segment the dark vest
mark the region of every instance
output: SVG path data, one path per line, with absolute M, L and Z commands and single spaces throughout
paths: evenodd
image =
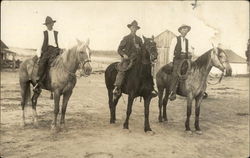
M 177 43 L 175 47 L 174 54 L 174 56 L 178 57 L 181 53 L 182 48 L 181 47 L 181 39 L 182 41 L 181 36 L 178 36 L 177 39 Z M 188 41 L 189 40 L 185 39 L 186 45 L 186 52 L 188 52 Z
M 47 30 L 43 32 L 44 34 L 44 39 L 42 47 L 42 51 L 46 51 L 48 46 L 48 31 Z M 58 32 L 56 31 L 54 31 L 54 36 L 57 47 L 58 49 Z

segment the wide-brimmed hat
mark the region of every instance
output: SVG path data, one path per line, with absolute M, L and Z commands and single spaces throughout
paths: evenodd
M 132 23 L 127 25 L 128 29 L 129 28 L 132 26 L 136 26 L 138 30 L 139 29 L 141 28 L 139 27 L 137 21 L 135 20 L 133 21 L 132 22 Z
M 180 30 L 184 28 L 188 28 L 188 33 L 191 29 L 191 27 L 187 25 L 184 24 L 182 25 L 178 28 L 178 32 L 180 32 Z
M 50 16 L 47 16 L 45 20 L 44 26 L 45 25 L 52 23 L 55 23 L 56 21 L 57 20 L 53 20 Z

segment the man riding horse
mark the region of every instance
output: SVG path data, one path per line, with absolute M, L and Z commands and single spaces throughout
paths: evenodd
M 189 53 L 191 47 L 190 47 L 188 39 L 185 37 L 187 34 L 191 29 L 191 27 L 187 25 L 182 25 L 182 26 L 178 28 L 178 32 L 182 35 L 178 36 L 172 40 L 170 48 L 170 53 L 174 53 L 173 54 L 169 54 L 174 56 L 172 59 L 170 56 L 170 60 L 174 59 L 173 60 L 173 65 L 172 80 L 170 90 L 171 91 L 170 96 L 170 100 L 172 101 L 176 99 L 176 91 L 179 80 L 178 74 L 177 72 L 180 65 L 184 59 L 191 59 L 192 56 L 190 52 Z
M 57 22 L 50 17 L 48 15 L 45 20 L 44 26 L 45 24 L 47 28 L 43 33 L 44 36 L 42 46 L 37 49 L 37 53 L 38 59 L 40 56 L 38 71 L 36 80 L 36 84 L 34 88 L 34 91 L 38 93 L 42 92 L 41 91 L 41 86 L 45 73 L 46 72 L 49 65 L 59 54 L 60 50 L 58 44 L 58 31 L 53 30 L 54 23 Z
M 131 33 L 123 38 L 118 48 L 118 52 L 122 59 L 121 63 L 118 64 L 118 73 L 116 77 L 116 80 L 114 84 L 115 87 L 113 91 L 114 98 L 116 98 L 121 95 L 121 86 L 123 82 L 125 76 L 125 72 L 133 65 L 133 63 L 141 52 L 142 44 L 142 39 L 138 36 L 136 35 L 136 31 L 141 28 L 138 25 L 137 21 L 134 20 L 132 23 L 127 25 L 128 28 L 130 29 Z M 152 97 L 156 97 L 157 96 L 157 92 L 154 90 L 153 90 L 151 95 Z

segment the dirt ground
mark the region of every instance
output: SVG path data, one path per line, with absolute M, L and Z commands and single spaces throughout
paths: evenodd
M 32 124 L 31 113 L 31 107 L 27 107 L 28 125 L 25 127 L 20 126 L 21 122 L 20 92 L 17 72 L 1 72 L 1 136 L 0 155 L 5 158 L 24 158 L 28 157 L 39 158 L 50 158 L 54 157 L 67 158 L 98 158 L 96 157 L 105 158 L 111 157 L 118 158 L 220 158 L 245 158 L 249 156 L 249 78 L 239 78 L 233 77 L 224 79 L 221 84 L 214 86 L 209 85 L 207 91 L 209 95 L 208 99 L 204 100 L 201 107 L 200 126 L 204 133 L 200 135 L 194 133 L 190 135 L 184 131 L 184 123 L 186 116 L 186 103 L 184 98 L 178 97 L 176 101 L 170 103 L 168 107 L 168 114 L 169 122 L 158 123 L 158 106 L 156 98 L 152 100 L 150 108 L 150 119 L 151 127 L 155 134 L 151 135 L 145 134 L 143 129 L 144 117 L 144 111 L 143 104 L 138 97 L 133 106 L 133 110 L 130 121 L 130 128 L 131 132 L 122 129 L 122 125 L 125 119 L 126 111 L 127 96 L 124 94 L 124 101 L 121 97 L 117 109 L 117 123 L 113 125 L 109 125 L 109 113 L 107 92 L 104 82 L 104 73 L 94 74 L 89 77 L 79 79 L 69 102 L 66 115 L 66 130 L 56 133 L 52 133 L 50 129 L 53 113 L 53 101 L 49 99 L 50 95 L 49 91 L 43 91 L 41 96 L 38 101 L 38 105 L 37 109 L 39 117 L 39 127 L 35 128 Z M 193 130 L 194 115 L 193 111 L 190 125 Z

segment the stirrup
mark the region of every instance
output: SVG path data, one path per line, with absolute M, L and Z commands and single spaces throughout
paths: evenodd
M 117 87 L 115 87 L 115 88 L 112 93 L 113 93 L 113 101 L 117 99 L 121 94 L 121 89 L 120 89 Z
M 35 90 L 39 85 L 38 81 L 35 86 L 34 85 L 33 90 Z
M 173 93 L 173 91 L 170 95 L 169 99 L 171 100 L 169 101 L 174 101 L 176 98 L 176 93 Z
M 153 98 L 158 96 L 158 92 L 155 90 L 154 89 L 151 93 L 151 97 Z

